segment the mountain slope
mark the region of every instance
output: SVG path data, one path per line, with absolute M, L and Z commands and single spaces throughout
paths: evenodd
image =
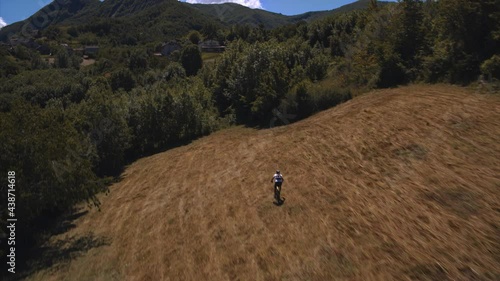
M 10 25 L 0 30 L 0 40 L 5 41 L 13 34 L 20 33 L 26 37 L 31 37 L 26 31 L 34 30 L 42 30 L 52 25 L 67 26 L 82 26 L 103 23 L 119 26 L 119 38 L 132 33 L 143 34 L 147 38 L 155 38 L 164 40 L 171 39 L 184 35 L 190 30 L 195 29 L 199 30 L 208 22 L 216 21 L 213 17 L 200 12 L 189 5 L 175 0 L 108 0 L 101 2 L 97 0 L 78 0 L 74 2 L 70 0 L 62 0 L 48 5 L 24 21 Z M 74 6 L 79 8 L 72 8 Z
M 408 280 L 495 280 L 500 274 L 499 220 L 500 179 L 500 100 L 498 96 L 473 94 L 462 88 L 447 86 L 414 86 L 405 88 L 377 91 L 354 99 L 335 108 L 288 126 L 265 130 L 238 128 L 221 131 L 187 145 L 139 160 L 128 167 L 121 181 L 112 186 L 110 195 L 102 197 L 102 211 L 93 210 L 73 221 L 75 227 L 56 237 L 46 249 L 67 254 L 55 262 L 39 261 L 41 265 L 56 264 L 30 276 L 29 280 Z M 281 169 L 286 179 L 282 192 L 287 201 L 280 207 L 273 205 L 270 179 L 277 166 Z
M 334 14 L 368 7 L 369 0 L 362 0 L 328 11 L 308 12 L 300 15 L 288 16 L 257 9 L 253 9 L 233 3 L 217 4 L 189 4 L 173 0 L 108 0 L 104 1 L 94 0 L 58 0 L 49 4 L 27 19 L 7 26 L 0 30 L 0 41 L 6 42 L 11 35 L 20 33 L 29 37 L 29 30 L 42 30 L 53 25 L 83 25 L 117 19 L 124 29 L 140 29 L 139 34 L 146 34 L 150 38 L 164 37 L 170 39 L 183 35 L 191 29 L 200 30 L 205 23 L 209 22 L 221 25 L 247 24 L 255 26 L 262 24 L 267 28 L 272 28 L 301 21 L 310 21 Z M 388 2 L 380 1 L 380 6 Z
M 241 24 L 247 24 L 256 26 L 262 23 L 267 28 L 272 28 L 294 22 L 290 17 L 280 14 L 257 9 L 253 9 L 240 5 L 232 3 L 226 3 L 224 4 L 193 4 L 192 6 L 204 13 L 208 15 L 211 15 L 228 25 Z
M 364 9 L 369 6 L 370 0 L 359 0 L 349 4 L 345 5 L 333 10 L 307 12 L 302 14 L 290 16 L 258 9 L 251 9 L 247 7 L 233 3 L 217 4 L 193 4 L 193 6 L 208 15 L 211 15 L 217 18 L 224 23 L 229 25 L 238 24 L 248 24 L 256 26 L 261 24 L 268 28 L 275 28 L 284 25 L 294 23 L 301 21 L 310 21 L 320 19 L 324 17 L 336 14 L 341 13 Z M 379 1 L 379 5 L 385 5 L 391 2 Z
M 52 25 L 58 24 L 66 20 L 79 16 L 82 10 L 93 11 L 100 2 L 97 0 L 57 0 L 59 1 L 54 1 L 45 6 L 41 9 L 25 20 L 10 24 L 0 29 L 0 40 L 5 42 L 13 35 L 17 34 L 27 38 L 32 36 L 31 32 L 35 30 L 42 30 Z

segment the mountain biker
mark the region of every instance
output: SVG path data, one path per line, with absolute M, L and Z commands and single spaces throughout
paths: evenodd
M 281 187 L 284 180 L 283 176 L 280 172 L 280 170 L 277 170 L 272 179 L 271 182 L 274 182 L 275 197 L 278 202 L 282 201 L 280 197 L 279 199 L 279 195 L 281 191 Z

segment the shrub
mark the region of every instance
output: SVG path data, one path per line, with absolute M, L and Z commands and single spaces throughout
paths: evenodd
M 328 61 L 329 61 L 327 56 L 321 54 L 315 56 L 310 60 L 309 61 L 307 65 L 306 72 L 309 78 L 313 81 L 318 81 L 324 79 L 327 74 L 328 66 Z
M 486 76 L 489 80 L 494 79 L 500 79 L 500 56 L 498 55 L 494 55 L 489 59 L 483 62 L 481 66 L 481 70 L 482 74 Z
M 191 44 L 187 46 L 182 50 L 181 55 L 181 63 L 185 70 L 187 76 L 191 76 L 196 75 L 199 69 L 201 69 L 202 65 L 202 59 L 200 51 L 196 45 Z
M 125 90 L 125 91 L 129 91 L 136 86 L 136 82 L 132 72 L 128 69 L 120 69 L 120 70 L 113 72 L 111 76 L 111 86 L 114 92 L 121 88 Z
M 163 78 L 167 81 L 177 78 L 185 78 L 186 76 L 186 72 L 182 65 L 178 63 L 174 62 L 172 63 L 171 63 L 166 67 Z

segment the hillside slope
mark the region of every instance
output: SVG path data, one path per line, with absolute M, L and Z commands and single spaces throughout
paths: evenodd
M 200 30 L 207 23 L 230 26 L 236 24 L 256 26 L 261 24 L 267 28 L 273 28 L 301 21 L 313 21 L 330 15 L 368 8 L 369 0 L 360 0 L 329 11 L 321 11 L 307 12 L 299 15 L 289 16 L 258 9 L 252 9 L 235 3 L 215 4 L 190 4 L 173 0 L 108 0 L 104 1 L 94 0 L 60 0 L 50 3 L 25 20 L 8 25 L 0 30 L 0 41 L 8 42 L 9 38 L 15 34 L 29 37 L 29 30 L 42 30 L 54 25 L 63 26 L 78 26 L 87 25 L 93 22 L 112 22 L 116 20 L 127 30 L 133 30 L 138 29 L 139 33 L 149 34 L 146 38 L 162 38 L 173 39 L 186 33 L 191 29 Z M 380 1 L 378 5 L 384 5 L 390 2 Z M 137 26 L 138 21 L 142 24 Z
M 269 12 L 264 10 L 256 9 L 252 9 L 238 4 L 230 3 L 225 3 L 223 4 L 192 4 L 191 6 L 208 15 L 212 15 L 227 25 L 242 24 L 247 24 L 255 26 L 262 24 L 267 28 L 273 28 L 293 22 L 292 18 L 281 14 Z
M 0 30 L 0 41 L 7 42 L 10 37 L 16 34 L 29 37 L 28 31 L 35 29 L 43 30 L 51 26 L 86 26 L 98 23 L 104 23 L 117 25 L 121 28 L 119 36 L 133 35 L 145 33 L 145 41 L 156 39 L 160 40 L 171 39 L 184 35 L 192 29 L 200 30 L 207 23 L 220 23 L 213 16 L 202 13 L 188 4 L 174 0 L 108 0 L 104 1 L 94 0 L 62 0 L 58 2 L 53 2 L 44 7 L 26 20 L 9 25 Z
M 396 89 L 375 91 L 290 126 L 262 130 L 237 128 L 221 131 L 187 145 L 139 160 L 128 167 L 121 181 L 113 185 L 109 196 L 102 196 L 102 211 L 92 210 L 73 221 L 75 227 L 56 237 L 47 248 L 61 255 L 49 262 L 40 260 L 40 264 L 54 264 L 30 276 L 27 280 L 498 280 L 500 273 L 500 97 L 474 94 L 463 88 L 448 86 L 413 86 Z M 286 204 L 276 207 L 272 202 L 271 177 L 277 166 L 281 169 L 286 179 L 283 190 Z
M 316 11 L 312 11 L 301 14 L 289 16 L 260 9 L 253 9 L 237 4 L 232 3 L 216 4 L 192 4 L 191 6 L 196 8 L 208 15 L 214 16 L 226 25 L 243 24 L 248 24 L 253 26 L 257 26 L 261 24 L 266 28 L 274 28 L 288 24 L 297 23 L 301 21 L 312 21 L 337 14 L 350 12 L 356 10 L 361 10 L 369 7 L 370 0 L 359 0 L 352 3 L 344 5 L 338 8 L 332 10 Z M 386 5 L 392 3 L 385 1 L 379 1 L 377 5 Z

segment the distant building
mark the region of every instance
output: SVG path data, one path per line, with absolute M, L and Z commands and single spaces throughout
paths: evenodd
M 74 54 L 78 55 L 79 56 L 83 56 L 84 54 L 84 48 L 74 48 L 73 50 Z
M 176 41 L 170 41 L 165 43 L 163 43 L 161 49 L 161 54 L 164 56 L 170 56 L 174 51 L 181 50 L 182 48 L 182 46 Z
M 87 55 L 96 55 L 99 51 L 99 46 L 85 46 L 84 49 L 84 54 Z
M 215 53 L 224 52 L 226 47 L 219 44 L 219 42 L 214 40 L 208 40 L 200 43 L 199 45 L 201 52 L 208 52 Z

